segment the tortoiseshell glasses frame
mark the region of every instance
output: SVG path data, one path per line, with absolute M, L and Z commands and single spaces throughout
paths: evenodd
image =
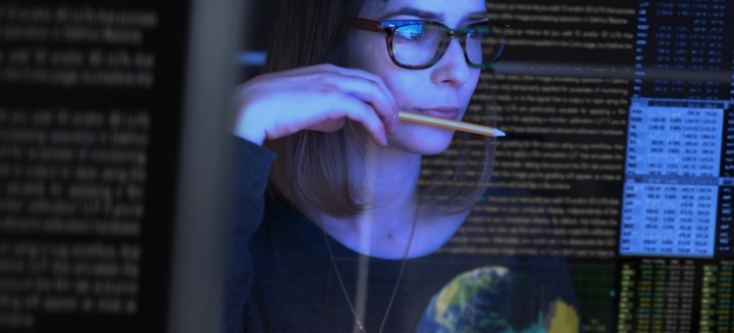
M 400 20 L 378 21 L 362 18 L 354 18 L 352 22 L 352 28 L 367 31 L 380 33 L 386 37 L 387 50 L 392 61 L 399 67 L 409 69 L 426 69 L 431 67 L 437 63 L 444 54 L 452 39 L 459 38 L 467 64 L 473 68 L 485 69 L 492 68 L 504 51 L 504 30 L 510 27 L 509 25 L 501 24 L 497 24 L 487 21 L 478 22 L 459 29 L 451 29 L 443 24 L 438 22 L 422 20 Z M 407 26 L 435 27 L 444 32 L 444 36 L 436 46 L 435 54 L 430 60 L 423 64 L 418 65 L 401 63 L 396 57 L 393 46 L 395 33 L 401 28 Z M 466 41 L 469 34 L 489 34 L 496 33 L 488 41 L 493 43 L 493 47 L 487 55 L 490 60 L 479 63 L 472 62 L 467 51 Z M 482 50 L 482 58 L 484 58 L 484 50 Z

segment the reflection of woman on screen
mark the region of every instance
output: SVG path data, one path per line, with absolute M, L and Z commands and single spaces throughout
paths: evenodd
M 451 332 L 521 330 L 535 325 L 547 329 L 563 304 L 574 304 L 564 265 L 555 266 L 556 271 L 533 268 L 532 260 L 498 256 L 453 256 L 437 251 L 450 240 L 471 213 L 475 197 L 485 194 L 493 151 L 488 139 L 444 129 L 397 121 L 398 109 L 461 121 L 467 110 L 483 69 L 489 68 L 502 49 L 496 45 L 495 26 L 488 20 L 484 0 L 349 0 L 285 1 L 274 31 L 264 74 L 238 87 L 239 112 L 233 133 L 242 138 L 237 216 L 233 246 L 234 268 L 230 275 L 228 324 L 230 330 L 289 332 L 344 332 L 357 326 L 363 332 L 391 331 Z M 485 143 L 457 150 L 461 154 L 447 158 L 447 173 L 431 180 L 431 185 L 418 187 L 422 157 L 446 150 L 455 135 L 462 140 Z M 537 275 L 557 275 L 550 283 L 535 281 Z

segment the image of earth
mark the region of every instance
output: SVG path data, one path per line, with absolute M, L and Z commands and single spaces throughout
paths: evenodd
M 537 291 L 527 278 L 514 274 L 504 267 L 493 266 L 480 268 L 461 274 L 452 280 L 434 296 L 425 310 L 418 326 L 417 333 L 558 333 L 578 332 L 579 319 L 575 309 L 559 299 L 549 301 L 543 305 L 542 293 Z

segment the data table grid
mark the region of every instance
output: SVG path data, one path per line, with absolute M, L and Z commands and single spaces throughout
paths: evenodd
M 630 112 L 621 232 L 620 255 L 664 255 L 713 257 L 715 244 L 719 178 L 724 111 L 729 106 L 727 101 L 695 101 L 644 99 L 633 99 Z

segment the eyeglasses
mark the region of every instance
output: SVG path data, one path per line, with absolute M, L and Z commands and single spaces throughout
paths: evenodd
M 438 22 L 418 20 L 406 20 L 376 21 L 363 18 L 354 18 L 352 28 L 383 34 L 386 38 L 388 53 L 393 62 L 399 67 L 409 69 L 423 69 L 430 68 L 438 62 L 447 50 L 453 38 L 459 38 L 462 46 L 467 63 L 470 67 L 483 69 L 492 68 L 501 55 L 504 49 L 504 32 L 508 25 L 498 25 L 485 21 L 472 24 L 466 27 L 454 30 Z

